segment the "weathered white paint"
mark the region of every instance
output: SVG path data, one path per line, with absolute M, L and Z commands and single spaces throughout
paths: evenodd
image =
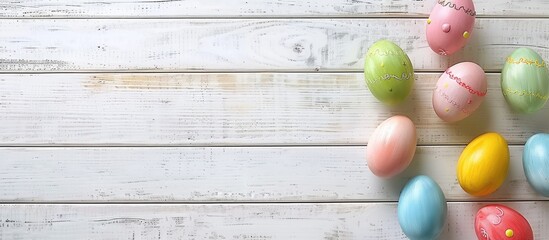
M 422 174 L 428 175 L 438 182 L 448 199 L 454 201 L 476 201 L 481 199 L 468 196 L 456 181 L 456 163 L 464 146 L 418 147 L 413 163 L 404 173 L 391 180 L 380 179 L 371 173 L 367 167 L 365 156 L 365 146 L 354 147 L 224 147 L 202 148 L 189 147 L 179 148 L 145 148 L 0 148 L 0 180 L 0 201 L 33 202 L 60 202 L 157 201 L 162 202 L 239 201 L 254 202 L 277 201 L 372 201 L 396 201 L 402 188 L 411 177 Z M 522 147 L 511 146 L 511 169 L 506 182 L 498 191 L 482 200 L 540 200 L 545 199 L 534 192 L 527 182 L 522 168 Z
M 150 145 L 170 146 L 179 145 L 347 145 L 366 144 L 370 135 L 380 122 L 395 114 L 406 114 L 414 121 L 418 130 L 419 144 L 424 145 L 449 144 L 465 144 L 486 131 L 499 131 L 511 144 L 524 144 L 528 137 L 538 132 L 549 132 L 546 119 L 549 114 L 549 106 L 532 115 L 520 115 L 512 112 L 503 98 L 500 88 L 499 74 L 488 74 L 489 90 L 485 101 L 479 110 L 469 118 L 454 124 L 445 123 L 437 117 L 432 108 L 431 97 L 435 84 L 440 74 L 419 73 L 411 96 L 404 105 L 393 108 L 389 108 L 378 102 L 368 90 L 361 73 L 321 74 L 317 73 L 301 74 L 292 73 L 230 74 L 154 74 L 30 74 L 0 75 L 0 125 L 4 126 L 0 135 L 0 146 L 25 145 Z
M 372 43 L 382 38 L 390 39 L 402 47 L 409 55 L 416 71 L 443 70 L 451 64 L 463 61 L 473 61 L 490 71 L 499 71 L 508 55 L 519 46 L 529 46 L 540 52 L 545 58 L 549 57 L 549 19 L 478 19 L 471 41 L 464 50 L 450 57 L 439 56 L 428 47 L 425 37 L 425 19 L 271 19 L 267 20 L 251 19 L 200 19 L 196 20 L 176 19 L 114 19 L 26 20 L 4 19 L 0 21 L 2 49 L 0 47 L 0 72 L 39 71 L 53 72 L 96 71 L 289 71 L 363 71 L 363 56 Z
M 363 56 L 369 46 L 379 38 L 388 38 L 405 48 L 418 71 L 440 71 L 454 63 L 467 60 L 477 62 L 488 71 L 499 72 L 506 56 L 518 46 L 529 46 L 549 58 L 549 1 L 475 1 L 479 18 L 472 40 L 463 51 L 449 58 L 437 56 L 429 50 L 424 37 L 425 19 L 436 0 L 412 1 L 386 0 L 361 1 L 341 0 L 296 1 L 290 0 L 163 1 L 149 0 L 21 0 L 0 2 L 0 109 L 0 146 L 49 146 L 45 147 L 0 147 L 0 201 L 18 203 L 13 205 L 0 205 L 0 239 L 378 239 L 405 239 L 396 220 L 396 199 L 406 180 L 418 174 L 430 174 L 441 186 L 449 200 L 462 202 L 449 203 L 448 225 L 440 239 L 474 239 L 472 225 L 474 213 L 488 200 L 505 201 L 525 215 L 532 225 L 538 240 L 549 235 L 549 202 L 534 193 L 525 180 L 520 159 L 522 146 L 512 146 L 510 175 L 502 188 L 488 198 L 471 198 L 461 190 L 455 179 L 455 163 L 464 144 L 484 131 L 499 131 L 513 144 L 522 144 L 532 133 L 549 131 L 545 118 L 549 115 L 548 107 L 533 115 L 521 115 L 510 112 L 501 95 L 497 73 L 489 76 L 490 92 L 481 109 L 470 118 L 457 124 L 445 124 L 434 115 L 430 103 L 430 95 L 438 74 L 418 74 L 417 85 L 408 103 L 392 109 L 382 106 L 368 92 L 359 73 L 326 74 L 252 73 L 219 74 L 210 72 L 362 71 Z M 396 113 L 408 115 L 417 123 L 420 143 L 414 163 L 405 173 L 392 180 L 382 180 L 372 176 L 365 163 L 365 146 L 332 146 L 337 145 L 364 145 L 369 135 L 379 122 Z M 112 72 L 147 71 L 152 74 L 112 74 Z M 91 74 L 69 74 L 65 72 L 106 72 Z M 203 203 L 216 201 L 236 202 L 232 204 Z M 23 203 L 52 203 L 56 205 L 28 205 Z M 171 74 L 191 71 L 201 72 L 196 74 Z M 60 74 L 32 74 L 38 72 L 56 72 Z M 132 145 L 136 147 L 115 147 L 111 145 Z M 344 201 L 369 201 L 352 204 Z M 295 147 L 290 145 L 320 145 Z M 301 202 L 280 204 L 272 202 Z M 257 204 L 238 204 L 243 201 Z
M 349 203 L 345 204 L 236 204 L 220 205 L 216 204 L 166 205 L 149 204 L 145 205 L 126 204 L 122 205 L 0 205 L 0 239 L 23 240 L 35 239 L 39 240 L 80 239 L 209 239 L 217 240 L 226 239 L 249 239 L 260 240 L 275 239 L 286 240 L 290 239 L 363 240 L 384 240 L 407 239 L 399 228 L 395 203 Z M 488 203 L 448 203 L 448 220 L 439 239 L 453 240 L 476 239 L 473 225 L 475 212 Z M 504 204 L 517 210 L 529 220 L 535 235 L 535 239 L 545 239 L 549 234 L 549 202 L 514 202 Z
M 394 17 L 427 16 L 435 4 L 437 0 L 372 0 L 368 1 L 358 0 L 318 0 L 314 1 L 288 0 L 173 0 L 166 1 L 152 0 L 97 0 L 93 1 L 85 0 L 20 0 L 0 3 L 0 17 L 35 18 L 59 17 L 82 18 L 145 18 L 167 18 L 180 17 L 184 18 L 209 17 L 373 17 Z M 474 1 L 478 17 L 548 17 L 549 2 L 544 0 L 530 1 L 502 0 L 493 0 L 489 1 Z

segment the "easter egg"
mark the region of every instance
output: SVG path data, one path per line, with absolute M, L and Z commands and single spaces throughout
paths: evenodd
M 380 101 L 388 105 L 394 105 L 404 101 L 411 91 L 414 81 L 414 76 L 413 67 L 409 58 L 405 52 L 398 46 L 392 42 L 387 40 L 381 40 L 374 43 L 369 49 L 366 55 L 364 69 L 365 80 L 368 87 L 372 94 Z
M 419 240 L 436 239 L 441 232 L 445 224 L 447 213 L 447 205 L 445 197 L 441 189 L 437 183 L 429 177 L 424 175 L 420 175 L 415 177 L 408 182 L 403 189 L 400 195 L 397 208 L 398 220 L 401 228 L 407 237 L 413 240 Z
M 539 193 L 545 197 L 549 197 L 549 134 L 544 133 L 536 134 L 529 138 L 524 147 L 523 154 L 523 166 L 526 177 L 531 186 Z
M 443 120 L 447 122 L 455 122 L 464 119 L 473 113 L 481 104 L 487 92 L 487 83 L 485 73 L 481 67 L 474 63 L 470 62 L 462 62 L 448 68 L 438 80 L 432 96 L 432 103 L 436 114 Z
M 485 133 L 472 140 L 466 147 L 460 155 L 457 166 L 457 175 L 458 181 L 464 191 L 475 196 L 482 196 L 490 194 L 498 189 L 507 177 L 510 157 L 508 145 L 505 139 L 500 135 L 496 133 Z
M 426 35 L 429 46 L 435 52 L 441 55 L 450 55 L 456 52 L 466 45 L 472 33 L 476 14 L 473 2 L 472 0 L 453 0 L 449 1 L 439 0 L 431 12 L 428 21 L 427 19 Z
M 377 176 L 385 178 L 389 178 L 394 176 L 406 169 L 411 162 L 415 153 L 417 140 L 416 133 L 416 129 L 414 123 L 407 117 L 398 115 L 387 119 L 380 124 L 373 132 L 368 142 L 366 154 L 367 162 L 369 169 Z
M 493 204 L 481 208 L 477 213 L 475 219 L 475 231 L 476 235 L 479 240 L 497 240 L 501 239 L 518 240 L 533 240 L 534 238 L 533 232 L 531 227 L 527 220 L 518 212 L 503 205 Z
M 507 59 L 502 70 L 501 77 L 501 86 L 503 94 L 508 104 L 516 111 L 524 113 L 529 113 L 537 111 L 543 107 L 549 98 L 549 74 L 546 64 L 538 53 L 529 48 L 519 48 L 514 51 Z

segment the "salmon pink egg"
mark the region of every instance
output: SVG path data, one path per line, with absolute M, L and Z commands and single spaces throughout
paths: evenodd
M 380 124 L 373 132 L 368 142 L 366 157 L 369 169 L 377 176 L 385 178 L 389 178 L 394 176 L 406 169 L 411 162 L 415 153 L 417 141 L 416 130 L 414 123 L 408 117 L 402 116 L 393 116 Z

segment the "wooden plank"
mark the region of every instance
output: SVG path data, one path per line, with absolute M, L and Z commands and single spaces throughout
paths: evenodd
M 232 0 L 218 1 L 214 0 L 174 1 L 155 1 L 119 0 L 115 1 L 101 0 L 92 1 L 82 0 L 24 0 L 15 2 L 0 3 L 0 18 L 46 18 L 50 17 L 63 18 L 126 18 L 130 17 L 163 18 L 168 18 L 249 17 L 387 17 L 410 17 L 427 16 L 437 1 L 433 0 L 400 1 L 396 0 L 374 0 L 370 1 L 340 0 L 297 1 L 279 0 L 256 0 L 252 1 L 240 0 Z M 475 1 L 476 12 L 479 17 L 545 17 L 549 16 L 545 9 L 549 8 L 549 3 L 545 1 L 528 1 L 494 0 L 492 1 Z
M 442 71 L 451 64 L 463 61 L 475 61 L 488 71 L 500 71 L 506 57 L 519 46 L 529 46 L 540 52 L 545 58 L 549 57 L 549 50 L 546 46 L 549 39 L 549 19 L 478 19 L 473 37 L 464 50 L 450 57 L 439 56 L 430 50 L 425 39 L 425 19 L 273 19 L 265 20 L 243 19 L 204 19 L 200 20 L 174 19 L 68 19 L 44 20 L 36 19 L 26 20 L 2 19 L 0 23 L 0 42 L 4 43 L 0 50 L 0 72 L 42 71 L 49 72 L 100 71 L 262 71 L 363 71 L 363 56 L 372 43 L 382 38 L 393 40 L 408 53 L 416 70 L 427 71 Z
M 454 201 L 481 200 L 467 195 L 456 182 L 456 162 L 463 150 L 463 146 L 433 147 L 418 147 L 413 164 L 402 174 L 391 180 L 384 180 L 376 177 L 367 169 L 364 146 L 352 147 L 277 147 L 149 148 L 145 147 L 129 148 L 0 148 L 0 180 L 0 201 L 5 202 L 51 202 L 156 201 L 161 202 L 242 201 L 250 202 L 283 201 L 301 202 L 314 201 L 396 201 L 402 188 L 410 178 L 420 174 L 432 176 L 440 185 L 448 199 Z M 482 200 L 543 200 L 544 198 L 534 192 L 527 182 L 522 168 L 522 147 L 512 146 L 510 172 L 506 182 L 498 191 Z
M 389 108 L 378 102 L 367 89 L 362 74 L 349 73 L 327 74 L 268 73 L 246 74 L 231 74 L 4 74 L 0 75 L 0 124 L 3 128 L 0 134 L 0 146 L 70 145 L 89 146 L 122 145 L 198 146 L 253 145 L 365 145 L 371 133 L 385 119 L 396 114 L 408 115 L 414 121 L 418 130 L 418 141 L 420 145 L 447 144 L 465 144 L 486 131 L 498 131 L 512 144 L 524 144 L 528 137 L 538 132 L 549 132 L 546 118 L 549 114 L 549 106 L 532 115 L 520 115 L 510 110 L 501 93 L 498 74 L 489 74 L 489 92 L 480 109 L 467 119 L 455 124 L 448 124 L 439 119 L 433 111 L 431 97 L 433 88 L 440 74 L 417 73 L 416 84 L 409 100 L 401 106 Z
M 135 205 L 131 204 L 113 205 L 0 205 L 0 238 L 17 240 L 28 239 L 156 239 L 312 239 L 345 240 L 351 239 L 382 240 L 407 239 L 399 227 L 396 215 L 396 203 L 372 203 L 348 204 L 257 204 L 203 205 L 199 204 L 185 205 Z M 440 239 L 451 240 L 476 239 L 474 232 L 474 217 L 477 210 L 487 203 L 448 203 L 448 218 Z M 517 210 L 527 218 L 531 225 L 536 239 L 544 239 L 549 233 L 549 202 L 516 202 L 504 204 Z

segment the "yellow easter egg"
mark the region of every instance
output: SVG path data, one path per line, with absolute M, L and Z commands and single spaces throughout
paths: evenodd
M 477 137 L 469 143 L 463 151 L 459 159 L 457 166 L 457 175 L 458 181 L 464 191 L 475 196 L 484 196 L 492 193 L 498 189 L 503 183 L 507 176 L 509 165 L 509 149 L 506 141 L 499 133 L 486 133 Z

